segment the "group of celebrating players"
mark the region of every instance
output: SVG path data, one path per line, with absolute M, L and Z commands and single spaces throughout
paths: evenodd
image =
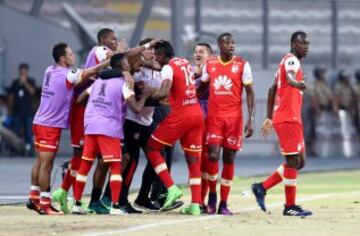
M 74 68 L 75 55 L 68 44 L 62 43 L 54 45 L 52 55 L 56 63 L 47 68 L 44 75 L 40 105 L 34 119 L 33 128 L 37 155 L 31 173 L 31 186 L 27 207 L 41 214 L 56 215 L 67 213 L 84 214 L 94 211 L 99 214 L 121 215 L 128 213 L 142 213 L 128 202 L 127 197 L 132 179 L 138 163 L 140 147 L 142 148 L 149 163 L 143 174 L 143 182 L 139 193 L 134 203 L 135 207 L 150 211 L 167 211 L 182 207 L 182 192 L 173 181 L 162 151 L 179 140 L 185 156 L 189 174 L 189 184 L 191 191 L 191 204 L 181 209 L 180 213 L 189 215 L 212 214 L 232 215 L 227 203 L 234 174 L 234 161 L 236 154 L 242 148 L 243 134 L 247 139 L 253 135 L 255 101 L 251 68 L 249 62 L 235 55 L 235 39 L 231 33 L 223 33 L 218 38 L 219 55 L 213 55 L 212 49 L 208 43 L 197 43 L 194 52 L 194 67 L 187 59 L 176 57 L 171 43 L 165 40 L 147 38 L 140 41 L 138 47 L 127 49 L 124 41 L 118 42 L 113 30 L 106 28 L 98 32 L 98 44 L 90 51 L 83 69 Z M 265 197 L 267 190 L 279 183 L 284 182 L 286 201 L 283 214 L 291 216 L 307 216 L 313 214 L 295 204 L 297 172 L 305 165 L 304 145 L 301 116 L 302 94 L 306 87 L 300 61 L 308 54 L 309 43 L 305 32 L 297 31 L 291 37 L 291 50 L 282 58 L 275 76 L 275 81 L 268 94 L 267 117 L 260 132 L 266 137 L 275 129 L 285 161 L 273 174 L 261 183 L 256 183 L 251 186 L 257 202 L 262 210 L 266 212 Z M 58 149 L 62 129 L 69 128 L 74 152 L 61 186 L 50 195 L 50 182 L 54 159 Z M 96 158 L 98 160 L 93 179 L 93 189 L 89 207 L 84 204 L 82 197 L 88 174 Z M 152 202 L 149 197 L 151 185 L 156 178 L 160 179 L 166 190 L 162 201 Z M 154 108 L 166 104 L 171 108 L 167 117 L 156 126 L 153 120 Z M 223 166 L 220 181 L 220 200 L 218 205 L 216 188 L 219 170 L 219 157 L 222 148 Z M 245 89 L 248 115 L 243 129 L 242 96 Z M 74 201 L 68 209 L 68 190 L 73 187 Z M 61 212 L 52 206 L 51 200 L 60 203 Z M 100 200 L 104 188 L 103 199 Z

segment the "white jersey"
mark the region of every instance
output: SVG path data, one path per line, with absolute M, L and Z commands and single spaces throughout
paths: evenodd
M 160 88 L 162 80 L 161 73 L 162 72 L 151 70 L 153 69 L 146 68 L 142 68 L 140 72 L 135 73 L 133 77 L 135 81 L 136 82 L 134 83 L 143 81 L 147 87 L 158 88 Z M 140 113 L 135 113 L 128 105 L 125 118 L 129 120 L 133 121 L 141 125 L 148 126 L 153 122 L 153 119 L 154 107 L 143 107 L 143 108 Z

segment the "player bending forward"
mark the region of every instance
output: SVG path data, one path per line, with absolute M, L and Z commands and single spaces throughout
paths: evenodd
M 269 135 L 273 127 L 278 137 L 282 154 L 285 158 L 285 163 L 281 165 L 274 173 L 261 183 L 256 183 L 252 185 L 252 190 L 256 198 L 258 204 L 263 211 L 266 211 L 265 200 L 265 195 L 268 190 L 282 181 L 285 186 L 285 191 L 286 201 L 283 215 L 288 216 L 299 216 L 303 217 L 312 215 L 311 211 L 304 210 L 298 205 L 296 205 L 296 188 L 298 171 L 304 167 L 305 163 L 305 156 L 303 132 L 303 127 L 301 118 L 302 100 L 302 96 L 307 87 L 304 81 L 304 75 L 302 70 L 300 61 L 307 56 L 309 48 L 309 42 L 306 33 L 298 31 L 292 34 L 291 39 L 291 49 L 290 53 L 286 54 L 280 62 L 275 78 L 275 82 L 269 89 L 267 105 L 267 117 L 263 125 L 261 132 L 265 138 Z
M 125 101 L 133 110 L 140 112 L 145 103 L 146 98 L 150 96 L 149 92 L 143 90 L 143 95 L 139 102 L 136 101 L 133 90 L 127 85 L 124 77 L 113 76 L 119 71 L 124 70 L 124 76 L 131 76 L 129 72 L 130 68 L 124 54 L 120 53 L 111 57 L 110 64 L 113 70 L 100 73 L 100 79 L 96 80 L 92 86 L 87 91 L 90 95 L 88 103 L 85 112 L 84 122 L 85 126 L 85 138 L 83 156 L 77 176 L 74 191 L 75 203 L 72 208 L 72 214 L 86 214 L 86 210 L 82 206 L 81 199 L 86 182 L 88 174 L 97 155 L 101 155 L 104 163 L 109 163 L 110 173 L 111 203 L 110 214 L 115 215 L 119 215 L 124 214 L 118 203 L 122 183 L 121 168 L 121 146 L 120 139 L 123 138 L 123 120 L 124 114 L 123 105 Z

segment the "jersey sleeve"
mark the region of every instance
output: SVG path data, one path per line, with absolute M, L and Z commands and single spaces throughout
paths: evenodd
M 135 95 L 135 94 L 134 90 L 129 87 L 127 83 L 126 83 L 123 85 L 122 92 L 125 99 L 126 100 L 128 100 L 131 96 Z
M 244 85 L 248 85 L 252 84 L 253 80 L 252 74 L 251 67 L 249 62 L 246 62 L 244 65 L 244 67 L 242 77 L 242 82 Z
M 207 69 L 207 65 L 206 63 L 203 67 L 202 74 L 200 78 L 201 81 L 204 82 L 208 82 L 209 80 L 209 75 Z
M 285 71 L 288 72 L 293 71 L 291 72 L 297 73 L 300 68 L 300 63 L 298 59 L 294 56 L 291 56 L 286 59 L 284 63 L 285 67 Z
M 172 82 L 173 78 L 174 72 L 171 66 L 170 65 L 166 65 L 162 68 L 161 73 L 162 81 L 166 80 L 167 79 L 171 80 Z
M 109 50 L 110 49 L 104 46 L 100 46 L 95 50 L 95 54 L 97 63 L 100 63 L 106 60 L 108 55 Z
M 81 77 L 83 70 L 76 68 L 74 68 L 69 71 L 67 75 L 66 82 L 68 88 L 72 86 L 80 81 L 81 81 Z

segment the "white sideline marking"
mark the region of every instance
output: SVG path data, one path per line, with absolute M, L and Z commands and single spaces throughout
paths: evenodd
M 82 234 L 85 236 L 104 236 L 117 234 L 124 233 L 139 231 L 152 228 L 158 228 L 156 227 L 167 225 L 165 226 L 190 222 L 194 222 L 210 220 L 219 218 L 227 216 L 217 215 L 211 215 L 209 216 L 197 217 L 179 220 L 172 220 L 155 223 L 152 223 L 135 226 L 104 232 L 98 232 L 86 234 Z M 333 197 L 333 196 L 347 194 L 355 194 L 360 193 L 360 191 L 353 191 L 354 192 L 328 194 L 304 198 L 297 200 L 298 203 L 303 202 L 316 200 Z M 258 206 L 254 207 L 250 207 L 234 211 L 234 213 L 251 212 L 256 210 L 261 211 Z M 284 202 L 277 202 L 279 203 L 274 203 L 267 206 L 267 208 L 274 208 L 279 206 L 283 206 Z
M 25 195 L 19 196 L 21 195 L 15 195 L 11 196 L 0 196 L 0 200 L 17 200 L 28 199 L 28 196 L 23 196 Z

